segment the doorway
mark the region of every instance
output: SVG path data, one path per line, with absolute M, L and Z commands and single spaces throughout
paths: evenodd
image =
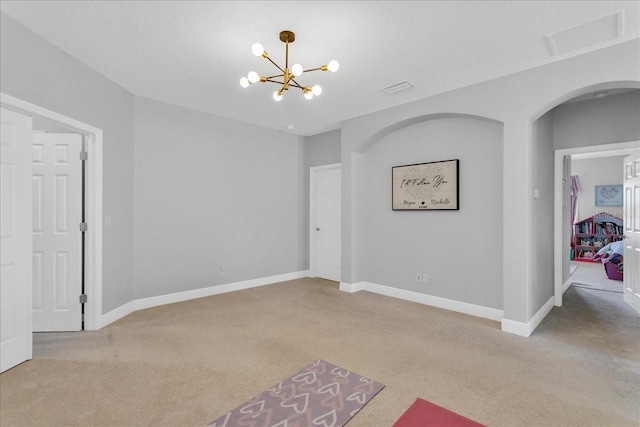
M 310 168 L 310 272 L 312 277 L 318 277 L 339 282 L 341 278 L 341 164 L 332 164 Z
M 101 328 L 104 323 L 102 312 L 102 220 L 103 178 L 102 174 L 103 156 L 103 133 L 101 129 L 95 127 L 55 112 L 0 92 L 0 104 L 4 108 L 33 119 L 47 122 L 55 126 L 63 127 L 70 132 L 83 135 L 87 155 L 87 159 L 84 163 L 85 167 L 85 221 L 87 225 L 84 242 L 85 246 L 83 261 L 84 265 L 83 278 L 85 286 L 86 302 L 84 306 L 84 330 L 96 330 Z M 25 212 L 31 224 L 33 212 Z M 28 261 L 30 271 L 33 263 L 31 257 Z M 29 287 L 29 302 L 32 297 L 32 288 Z M 29 335 L 32 331 L 32 325 L 29 321 Z M 31 304 L 29 304 L 29 317 L 31 317 Z
M 625 142 L 555 150 L 555 166 L 554 183 L 555 187 L 554 214 L 554 306 L 562 306 L 563 294 L 571 284 L 571 278 L 566 276 L 570 268 L 570 247 L 569 218 L 567 207 L 569 203 L 567 189 L 562 187 L 570 173 L 570 165 L 572 157 L 587 158 L 593 158 L 615 156 L 621 156 L 640 151 L 639 145 L 640 141 Z

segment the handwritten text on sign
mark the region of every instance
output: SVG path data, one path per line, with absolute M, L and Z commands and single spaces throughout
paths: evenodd
M 459 159 L 452 160 L 394 167 L 392 169 L 393 188 L 392 205 L 393 210 L 458 210 L 458 171 Z

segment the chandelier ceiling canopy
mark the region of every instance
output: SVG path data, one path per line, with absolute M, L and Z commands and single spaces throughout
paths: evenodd
M 247 76 L 240 79 L 240 84 L 244 89 L 255 83 L 274 83 L 282 87 L 273 93 L 274 100 L 279 101 L 283 98 L 283 93 L 291 87 L 297 88 L 301 90 L 305 98 L 309 100 L 322 93 L 322 89 L 319 85 L 309 86 L 304 86 L 297 82 L 297 78 L 305 73 L 316 71 L 329 71 L 334 72 L 339 69 L 339 64 L 337 60 L 332 60 L 327 64 L 315 68 L 305 69 L 298 63 L 293 64 L 289 69 L 289 44 L 295 42 L 295 34 L 291 31 L 285 30 L 280 32 L 279 38 L 285 45 L 285 64 L 283 68 L 271 59 L 260 43 L 254 43 L 251 48 L 252 53 L 256 56 L 261 56 L 273 64 L 281 73 L 268 76 L 263 76 L 254 71 L 249 72 Z

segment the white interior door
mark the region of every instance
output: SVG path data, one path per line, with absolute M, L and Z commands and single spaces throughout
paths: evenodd
M 315 187 L 312 192 L 315 196 L 315 211 L 313 216 L 315 224 L 311 224 L 315 234 L 315 256 L 316 276 L 335 281 L 340 281 L 341 277 L 341 170 L 339 166 L 328 168 L 313 169 Z
M 1 222 L 0 275 L 0 373 L 32 357 L 31 281 L 32 236 L 31 231 L 31 139 L 32 121 L 31 117 L 1 108 L 0 113 L 0 208 Z
M 624 301 L 633 308 L 636 312 L 640 313 L 640 149 L 635 153 L 625 157 L 624 164 L 624 210 L 625 214 L 624 229 L 624 274 L 623 272 Z
M 82 140 L 82 136 L 78 134 L 34 133 L 32 162 L 33 186 L 33 326 L 34 332 L 55 331 L 80 331 L 82 326 L 82 316 L 79 298 L 81 291 L 82 234 L 80 230 L 82 202 L 82 175 L 80 155 Z

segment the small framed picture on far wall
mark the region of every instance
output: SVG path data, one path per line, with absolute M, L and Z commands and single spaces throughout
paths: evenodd
M 601 185 L 599 186 L 595 186 L 595 206 L 601 206 L 605 207 L 612 206 L 623 206 L 623 185 Z

